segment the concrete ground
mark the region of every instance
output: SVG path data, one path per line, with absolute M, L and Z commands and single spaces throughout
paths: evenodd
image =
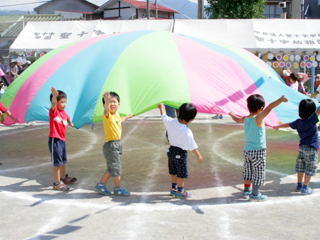
M 86 126 L 79 130 L 68 128 L 67 137 L 67 149 L 68 155 L 67 174 L 78 178 L 78 182 L 72 186 L 73 190 L 69 192 L 52 191 L 52 169 L 47 145 L 48 123 L 38 123 L 32 125 L 0 126 L 0 214 L 0 239 L 6 240 L 17 239 L 108 239 L 115 240 L 132 239 L 136 240 L 163 239 L 185 240 L 190 239 L 319 239 L 319 227 L 320 215 L 319 200 L 320 192 L 319 188 L 320 174 L 312 178 L 311 187 L 317 192 L 309 196 L 302 196 L 294 191 L 296 184 L 296 177 L 294 169 L 298 146 L 298 135 L 293 131 L 277 131 L 267 128 L 267 182 L 260 190 L 270 198 L 265 202 L 251 202 L 240 198 L 243 187 L 242 172 L 243 125 L 234 123 L 228 116 L 221 120 L 211 120 L 212 115 L 199 114 L 190 125 L 204 159 L 200 165 L 193 154 L 189 152 L 189 163 L 190 175 L 185 184 L 186 189 L 192 193 L 191 198 L 180 200 L 169 196 L 171 184 L 167 168 L 166 149 L 168 145 L 165 135 L 165 129 L 160 119 L 157 109 L 131 119 L 123 124 L 123 136 L 122 141 L 124 145 L 122 183 L 131 193 L 131 197 L 104 196 L 95 192 L 94 187 L 107 167 L 102 152 L 104 137 L 102 124 Z M 108 189 L 112 189 L 113 183 L 107 182 Z

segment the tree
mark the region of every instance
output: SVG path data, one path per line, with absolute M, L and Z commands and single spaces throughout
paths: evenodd
M 225 18 L 232 19 L 243 19 L 260 18 L 264 18 L 265 6 L 268 0 L 208 0 L 208 5 L 205 9 L 207 15 L 212 19 L 221 19 Z

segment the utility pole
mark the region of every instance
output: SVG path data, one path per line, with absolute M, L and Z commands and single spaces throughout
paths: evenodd
M 304 19 L 305 18 L 304 11 L 304 0 L 301 0 L 301 19 Z
M 155 0 L 155 15 L 156 13 L 155 18 L 158 19 L 158 7 L 157 0 Z
M 150 0 L 147 0 L 147 19 L 150 19 Z
M 198 12 L 197 19 L 204 19 L 204 0 L 198 0 Z

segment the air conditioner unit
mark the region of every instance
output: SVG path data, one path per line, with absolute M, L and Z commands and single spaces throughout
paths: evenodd
M 279 2 L 278 5 L 279 8 L 286 8 L 286 2 Z

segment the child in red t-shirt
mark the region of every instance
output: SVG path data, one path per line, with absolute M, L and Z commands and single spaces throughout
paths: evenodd
M 4 114 L 5 114 L 9 117 L 15 122 L 17 122 L 17 121 L 12 115 L 10 111 L 0 102 L 0 115 L 1 123 L 5 122 L 4 121 L 3 113 Z
M 72 127 L 74 126 L 65 110 L 66 105 L 67 101 L 67 95 L 63 91 L 57 90 L 52 86 L 50 98 L 52 104 L 49 111 L 50 123 L 50 128 L 49 139 L 48 144 L 52 162 L 53 166 L 53 175 L 54 179 L 53 188 L 55 190 L 63 191 L 67 191 L 71 189 L 65 184 L 74 184 L 78 179 L 70 177 L 66 173 L 66 169 L 65 164 L 67 163 L 67 159 L 65 139 L 66 132 L 68 123 Z

